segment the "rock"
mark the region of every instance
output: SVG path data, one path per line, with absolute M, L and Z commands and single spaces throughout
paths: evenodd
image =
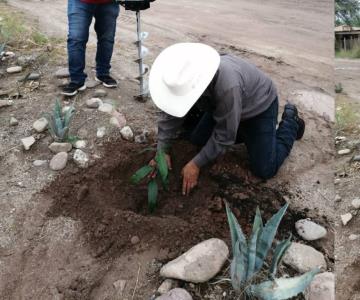
M 54 153 L 65 152 L 70 152 L 72 148 L 72 144 L 68 143 L 63 143 L 53 142 L 53 143 L 49 145 L 49 149 Z
M 79 140 L 74 143 L 74 147 L 77 149 L 82 149 L 86 148 L 87 144 L 88 143 L 84 140 Z
M 41 118 L 37 120 L 33 123 L 33 128 L 34 128 L 36 132 L 40 133 L 46 130 L 48 125 L 48 120 L 44 117 Z
M 33 162 L 33 166 L 36 167 L 41 167 L 46 166 L 48 162 L 46 161 L 48 160 L 36 160 Z
M 340 183 L 341 181 L 341 179 L 337 178 L 334 180 L 334 184 L 336 185 Z
M 9 123 L 10 126 L 17 126 L 19 124 L 18 120 L 14 117 L 11 117 Z
M 283 258 L 283 262 L 297 271 L 301 273 L 307 272 L 317 267 L 320 267 L 325 269 L 327 265 L 323 254 L 320 252 L 309 246 L 294 242 L 293 242 L 285 254 Z
M 77 149 L 74 154 L 73 159 L 76 164 L 81 168 L 85 168 L 89 166 L 89 158 L 87 154 L 83 151 L 79 149 Z
M 335 300 L 335 275 L 330 272 L 327 272 L 316 275 L 311 283 L 305 292 L 305 299 L 308 300 Z
M 70 106 L 64 106 L 62 109 L 62 114 L 64 114 L 72 107 Z
M 134 245 L 139 243 L 140 242 L 140 238 L 137 236 L 133 236 L 131 239 L 131 243 Z
M 21 139 L 21 141 L 25 150 L 29 150 L 31 147 L 35 142 L 35 138 L 33 136 L 29 136 L 31 137 L 28 137 Z
M 117 128 L 121 128 L 121 126 L 117 118 L 115 117 L 111 117 L 109 122 L 110 124 L 111 125 L 117 127 Z
M 94 88 L 102 83 L 99 82 L 94 80 L 88 80 L 86 83 L 87 88 Z
M 345 141 L 348 139 L 344 136 L 336 136 L 335 139 L 337 141 L 341 141 L 339 142 Z
M 342 199 L 340 195 L 336 194 L 338 195 L 336 195 L 334 200 L 336 201 L 334 202 L 341 202 Z
M 40 79 L 40 74 L 38 73 L 31 73 L 27 78 L 27 80 L 30 80 L 28 81 L 32 80 L 36 80 Z
M 133 140 L 134 136 L 134 135 L 130 127 L 128 126 L 123 127 L 120 131 L 120 133 L 123 139 L 129 141 Z
M 157 291 L 159 294 L 163 295 L 163 294 L 167 293 L 176 286 L 176 281 L 171 279 L 166 279 L 160 286 Z
M 360 209 L 360 198 L 356 198 L 353 200 L 352 201 L 351 206 L 352 204 L 353 208 L 358 209 Z
M 6 69 L 7 73 L 11 74 L 18 73 L 22 71 L 22 67 L 20 66 L 13 66 L 15 67 L 10 67 Z
M 114 109 L 112 104 L 108 103 L 103 103 L 99 106 L 98 110 L 102 112 L 110 114 L 112 113 Z
M 9 106 L 13 105 L 13 101 L 11 100 L 0 100 L 0 108 Z
M 349 149 L 343 149 L 338 151 L 338 155 L 345 155 L 351 153 L 351 150 Z
M 167 278 L 179 279 L 185 281 L 196 283 L 205 282 L 214 277 L 221 269 L 228 257 L 229 253 L 227 245 L 221 239 L 212 238 L 201 243 L 195 246 L 179 257 L 163 266 L 160 271 L 160 276 Z
M 105 136 L 106 132 L 106 128 L 105 127 L 101 127 L 97 129 L 97 138 L 103 138 Z
M 50 161 L 49 165 L 51 170 L 57 171 L 61 170 L 65 168 L 68 160 L 68 153 L 66 152 L 60 152 L 53 156 L 53 157 Z
M 176 288 L 172 290 L 161 296 L 156 298 L 155 300 L 191 300 L 193 299 L 191 295 L 185 290 L 180 288 Z
M 352 158 L 352 162 L 353 161 L 357 162 L 360 161 L 360 155 L 356 155 Z
M 8 51 L 7 51 L 3 54 L 7 57 L 10 57 L 11 58 L 16 56 L 14 52 Z
M 99 106 L 103 104 L 102 100 L 98 98 L 92 98 L 87 100 L 86 101 L 86 106 L 89 108 L 99 108 Z
M 124 291 L 126 286 L 127 281 L 125 280 L 119 280 L 115 282 L 114 281 L 113 285 L 115 289 L 116 293 L 116 295 L 117 297 L 122 297 Z M 119 298 L 121 299 L 123 298 Z
M 352 241 L 356 240 L 360 238 L 360 235 L 352 234 L 349 236 L 350 241 L 351 240 Z
M 70 77 L 70 74 L 68 68 L 62 68 L 58 70 L 55 73 L 55 77 L 60 78 L 66 78 Z
M 104 97 L 108 94 L 107 93 L 105 90 L 101 89 L 96 89 L 94 93 L 94 97 Z
M 350 221 L 353 217 L 354 216 L 350 213 L 345 213 L 347 214 L 341 215 L 341 219 L 344 226 L 346 226 Z
M 326 236 L 327 232 L 327 231 L 324 227 L 317 224 L 309 220 L 305 219 L 296 222 L 295 225 L 297 232 L 304 240 L 311 241 L 320 239 Z
M 149 132 L 146 130 L 145 130 L 139 135 L 135 136 L 135 143 L 142 144 L 144 144 L 148 142 L 148 139 L 147 139 L 149 135 Z
M 117 123 L 119 128 L 122 128 L 126 126 L 126 119 L 124 115 L 120 112 L 116 110 L 114 110 L 112 114 L 113 117 L 117 119 L 118 122 Z

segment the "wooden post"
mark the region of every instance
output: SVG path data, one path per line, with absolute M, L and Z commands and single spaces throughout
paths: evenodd
M 346 38 L 344 35 L 344 50 L 347 51 Z

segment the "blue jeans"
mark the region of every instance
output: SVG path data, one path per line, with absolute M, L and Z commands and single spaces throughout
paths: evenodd
M 286 118 L 282 120 L 277 129 L 278 106 L 278 98 L 277 98 L 266 111 L 250 119 L 241 122 L 238 130 L 236 143 L 245 143 L 249 154 L 250 167 L 253 174 L 263 179 L 268 179 L 275 176 L 280 167 L 288 156 L 296 139 L 298 128 L 297 122 L 292 118 Z M 190 134 L 189 138 L 191 143 L 200 146 L 204 146 L 210 137 L 214 129 L 215 123 L 210 113 L 204 113 Z
M 111 66 L 110 63 L 113 51 L 116 28 L 116 21 L 119 14 L 119 5 L 114 3 L 104 4 L 90 4 L 84 3 L 79 0 L 68 0 L 68 20 L 69 28 L 67 44 L 68 50 L 68 62 L 71 81 L 78 84 L 83 84 L 87 76 L 84 72 L 85 66 L 85 60 L 86 46 L 89 36 L 89 30 L 93 17 L 95 18 L 95 29 L 98 41 L 97 45 L 96 62 L 96 70 L 97 76 L 104 76 L 109 75 Z

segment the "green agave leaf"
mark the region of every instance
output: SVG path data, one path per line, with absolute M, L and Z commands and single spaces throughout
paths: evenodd
M 60 101 L 57 98 L 55 102 L 54 113 L 54 117 L 55 119 L 59 119 L 62 120 L 62 109 Z
M 69 106 L 71 107 L 65 112 L 64 118 L 64 122 L 63 122 L 65 127 L 69 127 L 71 121 L 74 115 L 75 109 L 73 106 Z
M 251 237 L 248 251 L 248 266 L 247 270 L 246 281 L 248 281 L 253 277 L 255 269 L 256 255 L 257 241 L 259 236 L 260 228 L 257 228 L 255 232 L 253 232 Z
M 246 258 L 245 253 L 243 253 L 240 249 L 240 243 L 238 240 L 235 244 L 235 248 L 233 260 L 232 260 L 230 268 L 232 286 L 233 286 L 234 290 L 239 291 L 241 290 L 243 285 L 246 281 L 246 268 L 247 270 L 246 262 Z
M 236 243 L 238 240 L 239 242 L 240 246 L 240 250 L 243 254 L 247 253 L 247 242 L 245 236 L 242 231 L 240 226 L 235 216 L 232 212 L 229 206 L 228 202 L 225 201 L 227 217 L 230 229 L 231 238 L 232 242 L 232 248 L 233 254 L 235 253 Z
M 272 261 L 270 269 L 270 275 L 273 279 L 275 277 L 277 272 L 277 268 L 283 256 L 291 245 L 291 240 L 292 236 L 290 235 L 291 236 L 287 239 L 278 244 L 275 250 Z
M 150 181 L 148 185 L 148 203 L 149 209 L 151 213 L 154 212 L 155 209 L 157 204 L 158 192 L 158 187 L 157 183 L 155 179 L 154 179 Z
M 321 270 L 315 269 L 300 276 L 291 278 L 281 278 L 274 281 L 267 281 L 257 285 L 252 285 L 247 291 L 252 297 L 256 297 L 265 300 L 279 300 L 288 299 L 294 297 L 305 290 L 312 281 L 314 277 Z
M 157 167 L 159 171 L 163 183 L 166 187 L 167 182 L 168 172 L 168 166 L 166 161 L 165 152 L 161 150 L 159 150 L 156 155 L 155 160 L 157 163 Z
M 257 250 L 257 255 L 255 267 L 255 272 L 258 272 L 262 267 L 264 263 L 264 261 L 270 249 L 277 231 L 279 225 L 288 207 L 288 204 L 285 204 L 266 224 L 262 231 L 261 236 L 260 234 Z
M 130 179 L 132 184 L 137 184 L 147 176 L 153 171 L 153 167 L 149 165 L 146 165 L 144 166 L 138 170 L 132 175 Z

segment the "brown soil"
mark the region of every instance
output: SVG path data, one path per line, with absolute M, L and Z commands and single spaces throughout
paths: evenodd
M 158 270 L 162 263 L 174 258 L 194 245 L 206 239 L 214 237 L 223 239 L 229 243 L 229 233 L 223 203 L 224 199 L 231 204 L 246 235 L 250 232 L 256 206 L 260 207 L 265 220 L 269 219 L 289 198 L 295 198 L 300 195 L 292 195 L 285 186 L 279 190 L 268 187 L 253 178 L 239 176 L 234 173 L 246 173 L 242 167 L 228 168 L 228 164 L 235 165 L 243 154 L 238 150 L 228 155 L 219 167 L 211 169 L 202 176 L 200 187 L 189 197 L 181 197 L 179 172 L 181 167 L 195 153 L 195 149 L 183 143 L 177 145 L 173 152 L 181 153 L 174 166 L 174 171 L 170 178 L 170 191 L 160 191 L 158 208 L 154 214 L 149 214 L 147 207 L 146 193 L 146 185 L 134 186 L 129 183 L 129 177 L 140 165 L 149 161 L 151 153 L 141 154 L 141 147 L 131 144 L 115 142 L 104 146 L 104 154 L 105 160 L 97 163 L 85 171 L 74 167 L 61 175 L 35 198 L 43 196 L 53 198 L 53 204 L 47 212 L 47 222 L 61 218 L 69 219 L 81 224 L 81 233 L 88 257 L 80 269 L 69 263 L 61 268 L 71 272 L 66 278 L 54 280 L 56 292 L 64 299 L 100 299 L 114 299 L 114 291 L 110 288 L 104 295 L 104 286 L 111 285 L 115 280 L 107 283 L 109 274 L 114 268 L 127 271 L 123 275 L 132 284 L 136 280 L 138 268 L 128 269 L 139 257 L 146 258 L 147 263 L 142 264 L 140 278 L 134 299 L 149 299 L 159 284 Z M 309 216 L 308 211 L 294 211 L 290 208 L 281 224 L 278 238 L 285 238 L 291 233 L 295 235 L 294 221 Z M 200 285 L 193 291 L 196 299 L 200 300 L 205 294 L 220 295 L 226 290 L 229 299 L 237 299 L 232 293 L 229 285 L 216 285 L 212 287 L 207 285 Z M 74 247 L 71 252 L 58 253 L 56 260 L 67 262 L 83 256 L 83 248 L 79 251 Z M 55 264 L 51 261 L 39 265 L 35 277 L 55 271 Z M 34 250 L 40 247 L 42 251 L 29 253 L 35 260 L 48 255 L 49 249 L 34 242 Z M 16 295 L 16 287 L 19 283 L 14 281 L 8 290 L 9 295 Z M 327 219 L 313 213 L 312 217 L 317 218 L 319 222 L 327 226 Z M 133 245 L 130 241 L 133 236 L 140 236 L 140 244 Z M 129 285 L 124 300 L 133 293 L 134 286 Z M 325 253 L 332 249 L 325 249 L 323 244 L 312 243 Z M 328 257 L 329 267 L 332 259 Z M 91 265 L 86 264 L 91 260 Z

